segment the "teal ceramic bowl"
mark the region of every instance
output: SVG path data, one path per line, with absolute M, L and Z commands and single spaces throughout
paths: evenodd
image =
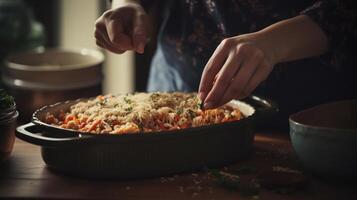
M 355 178 L 357 175 L 357 99 L 355 100 L 348 100 L 320 105 L 297 113 L 290 116 L 290 135 L 293 146 L 298 157 L 303 163 L 306 170 L 327 178 L 331 177 L 340 178 Z

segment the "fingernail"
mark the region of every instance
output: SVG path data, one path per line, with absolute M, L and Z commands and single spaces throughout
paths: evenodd
M 208 102 L 204 103 L 204 108 L 207 109 L 211 109 L 213 107 L 213 103 L 211 102 Z
M 144 51 L 145 44 L 143 43 L 139 43 L 138 48 L 139 49 L 137 49 L 139 53 L 143 53 Z

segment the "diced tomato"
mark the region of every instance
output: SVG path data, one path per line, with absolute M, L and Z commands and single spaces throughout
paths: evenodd
M 158 120 L 156 120 L 157 125 L 161 128 L 159 129 L 161 129 L 165 130 L 167 128 L 163 125 L 165 124 L 163 123 Z
M 176 115 L 174 118 L 174 121 L 177 122 L 180 120 L 180 115 Z
M 81 123 L 80 123 L 79 127 L 80 129 L 86 126 L 86 124 L 87 123 L 83 122 Z
M 77 125 L 80 124 L 80 121 L 78 120 L 76 116 L 72 115 L 68 115 L 65 120 L 65 123 L 68 123 L 70 121 L 74 121 Z
M 98 99 L 102 101 L 104 100 L 104 96 L 102 95 L 98 95 L 97 98 Z
M 187 128 L 191 125 L 189 123 L 185 123 L 181 125 L 180 128 Z
M 91 126 L 88 131 L 90 132 L 91 131 L 95 130 L 97 127 L 101 122 L 101 120 L 97 119 L 99 120 L 95 120 Z

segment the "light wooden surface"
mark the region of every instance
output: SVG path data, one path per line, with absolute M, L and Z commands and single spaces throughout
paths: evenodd
M 117 180 L 113 181 L 95 180 L 89 180 L 70 177 L 57 174 L 49 170 L 43 162 L 40 153 L 40 148 L 36 146 L 17 140 L 11 158 L 4 164 L 0 167 L 0 198 L 5 199 L 114 199 L 203 199 L 207 200 L 212 199 L 222 200 L 227 199 L 252 199 L 252 197 L 242 196 L 238 191 L 230 191 L 220 186 L 205 172 L 196 172 L 184 174 L 180 174 L 169 177 L 158 177 L 157 179 L 139 180 Z M 228 167 L 231 169 L 247 164 L 256 166 L 258 171 L 268 170 L 275 166 L 286 166 L 294 168 L 297 160 L 293 153 L 292 147 L 288 139 L 288 135 L 277 135 L 267 133 L 263 134 L 257 134 L 255 141 L 255 152 L 251 159 Z M 283 199 L 357 199 L 357 191 L 355 186 L 349 185 L 338 185 L 324 182 L 312 177 L 308 177 L 309 181 L 305 188 L 299 190 L 292 194 L 284 195 L 262 188 L 259 191 L 259 199 L 272 199 L 276 200 Z M 242 180 L 256 175 L 241 175 Z

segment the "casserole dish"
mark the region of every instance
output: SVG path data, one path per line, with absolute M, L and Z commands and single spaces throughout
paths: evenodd
M 156 132 L 141 134 L 129 134 L 117 135 L 84 133 L 73 130 L 60 128 L 53 125 L 46 124 L 44 121 L 47 113 L 55 113 L 61 110 L 67 111 L 70 106 L 80 101 L 89 100 L 83 99 L 63 102 L 41 108 L 33 114 L 32 122 L 18 127 L 16 133 L 17 137 L 33 144 L 41 146 L 42 158 L 48 167 L 58 172 L 82 177 L 97 178 L 145 178 L 201 169 L 205 167 L 217 167 L 248 158 L 251 152 L 254 136 L 253 123 L 276 109 L 275 105 L 270 101 L 252 95 L 244 103 L 233 99 L 229 105 L 238 107 L 246 117 L 238 121 L 178 130 Z

